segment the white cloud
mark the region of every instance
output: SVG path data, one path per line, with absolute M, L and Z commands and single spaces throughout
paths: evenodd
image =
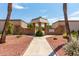
M 79 10 L 74 12 L 73 12 L 68 16 L 68 20 L 79 20 Z
M 79 20 L 79 17 L 68 17 L 68 20 Z M 62 19 L 58 19 L 60 20 L 64 20 L 64 18 L 60 18 Z
M 47 18 L 47 16 L 45 15 L 41 17 Z
M 48 11 L 45 9 L 40 10 L 41 13 L 46 13 Z
M 48 19 L 48 21 L 50 24 L 50 25 L 55 22 L 58 21 L 58 18 L 51 18 L 53 19 Z
M 68 20 L 79 20 L 79 11 L 74 11 L 76 12 L 72 12 L 69 16 L 68 14 Z M 59 20 L 64 20 L 64 18 L 60 18 Z
M 74 17 L 79 15 L 79 11 L 77 11 L 73 12 L 73 13 L 68 16 L 70 17 Z
M 79 20 L 79 11 L 76 11 L 74 12 L 68 16 L 68 20 Z M 56 18 L 48 19 L 49 23 L 51 24 L 59 20 L 64 20 L 64 18 L 63 17 L 60 17 Z
M 23 6 L 16 3 L 14 5 L 13 3 L 13 8 L 18 9 L 26 9 L 26 8 L 26 7 Z M 27 8 L 27 10 L 28 8 L 27 6 Z
M 72 20 L 79 20 L 79 17 L 70 17 L 67 19 Z

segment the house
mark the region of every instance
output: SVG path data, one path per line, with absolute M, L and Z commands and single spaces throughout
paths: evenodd
M 17 35 L 22 34 L 27 34 L 25 35 L 29 34 L 27 35 L 33 35 L 34 33 L 35 32 L 31 29 L 27 28 L 28 23 L 27 23 L 24 21 L 20 19 L 12 19 L 11 18 L 10 23 L 13 24 L 13 34 Z M 0 32 L 2 32 L 5 22 L 5 19 L 0 19 Z
M 13 26 L 13 34 L 17 35 L 22 34 L 28 34 L 32 35 L 33 34 L 33 30 L 27 28 L 27 23 L 24 21 L 20 19 L 11 19 L 10 22 Z M 5 19 L 0 19 L 0 34 L 2 31 L 5 23 Z
M 69 20 L 69 25 L 70 31 L 79 31 L 79 20 Z M 58 20 L 60 21 L 56 21 L 56 22 L 52 24 L 52 29 L 53 27 L 55 31 L 58 30 L 60 31 L 61 30 L 57 27 L 62 26 L 61 28 L 65 31 L 65 21 L 63 20 Z M 57 28 L 57 29 L 56 30 L 56 28 Z
M 19 26 L 23 28 L 27 28 L 27 23 L 24 21 L 20 19 L 12 19 L 11 18 L 10 23 L 14 25 L 12 26 Z M 5 23 L 5 19 L 0 19 L 0 31 L 2 31 Z

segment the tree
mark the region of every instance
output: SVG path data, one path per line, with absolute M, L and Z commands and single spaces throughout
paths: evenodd
M 7 25 L 7 34 L 13 34 L 14 30 L 13 24 L 10 22 L 8 22 Z
M 52 27 L 49 23 L 47 26 L 47 29 L 51 29 Z
M 64 14 L 65 24 L 67 35 L 68 39 L 67 39 L 69 43 L 71 40 L 71 35 L 69 26 L 67 13 L 67 3 L 63 3 L 63 10 Z
M 12 10 L 12 3 L 8 3 L 8 9 L 7 13 L 8 11 L 7 15 L 4 26 L 1 37 L 0 43 L 5 43 L 6 35 L 7 28 L 7 24 L 10 19 L 11 14 Z
M 31 23 L 26 26 L 30 29 L 34 29 L 32 28 L 34 27 L 32 23 Z

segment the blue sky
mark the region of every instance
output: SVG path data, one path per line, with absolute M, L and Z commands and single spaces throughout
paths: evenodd
M 63 18 L 63 7 L 62 9 L 63 5 L 62 3 L 13 3 L 13 9 L 11 17 L 13 19 L 21 19 L 27 22 L 30 22 L 31 20 L 31 19 L 41 16 L 48 19 L 49 22 L 52 23 L 56 21 L 64 19 Z M 79 4 L 75 3 L 77 4 L 71 3 L 69 4 L 68 5 L 68 16 L 69 20 L 78 20 L 79 18 Z M 5 19 L 7 14 L 7 4 L 6 3 L 2 4 L 4 3 L 0 3 L 0 19 Z

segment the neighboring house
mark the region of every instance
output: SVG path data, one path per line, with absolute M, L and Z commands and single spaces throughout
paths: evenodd
M 27 23 L 20 19 L 11 19 L 10 21 L 11 25 L 12 23 L 14 27 L 17 26 L 21 27 L 22 28 L 27 28 Z M 5 23 L 5 19 L 0 19 L 0 31 L 2 31 Z M 17 27 L 17 29 L 18 29 L 18 28 Z
M 12 23 L 14 27 L 13 31 L 15 32 L 12 32 L 16 35 L 17 33 L 17 35 L 22 34 L 27 34 L 32 35 L 34 33 L 33 30 L 27 28 L 28 23 L 27 23 L 24 21 L 20 19 L 11 19 L 10 21 L 11 25 Z M 2 31 L 5 23 L 5 19 L 0 19 L 0 33 Z
M 71 31 L 75 30 L 73 31 L 79 31 L 79 20 L 69 20 L 69 24 L 70 30 Z M 64 31 L 65 29 L 65 21 L 64 20 L 60 20 L 52 24 L 52 28 L 54 28 L 54 29 L 58 27 L 60 25 L 64 26 Z

